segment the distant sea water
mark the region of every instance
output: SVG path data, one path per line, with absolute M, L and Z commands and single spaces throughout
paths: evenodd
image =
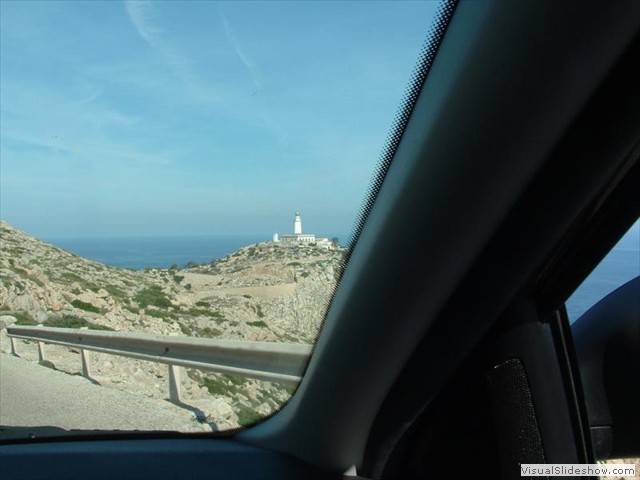
M 116 267 L 128 268 L 137 270 L 147 268 L 168 268 L 175 264 L 180 267 L 184 266 L 189 262 L 200 264 L 221 258 L 245 246 L 267 241 L 272 238 L 258 235 L 241 235 L 235 236 L 222 235 L 218 236 L 174 236 L 140 237 L 64 238 L 43 238 L 44 241 L 83 257 Z

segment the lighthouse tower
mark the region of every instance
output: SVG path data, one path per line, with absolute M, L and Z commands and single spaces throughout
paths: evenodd
M 302 234 L 302 226 L 301 217 L 299 212 L 295 212 L 294 225 L 294 235 L 297 235 Z
M 303 233 L 302 228 L 302 222 L 300 213 L 296 211 L 294 219 L 294 229 L 293 234 L 285 234 L 281 236 L 274 234 L 273 239 L 274 244 L 277 243 L 281 244 L 283 248 L 295 248 L 299 247 L 310 248 L 321 248 L 330 249 L 334 248 L 334 244 L 327 238 L 321 237 L 316 237 L 316 235 L 311 233 Z

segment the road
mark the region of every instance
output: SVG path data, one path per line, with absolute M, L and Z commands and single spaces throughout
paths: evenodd
M 2 353 L 0 357 L 0 426 L 54 426 L 67 429 L 134 430 L 169 430 L 189 432 L 212 431 L 208 425 L 197 422 L 192 412 L 162 400 L 147 398 L 97 385 L 79 375 L 71 375 L 48 368 L 26 360 Z

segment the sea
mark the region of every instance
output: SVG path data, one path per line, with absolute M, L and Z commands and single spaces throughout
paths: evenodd
M 173 264 L 183 268 L 190 262 L 200 264 L 221 258 L 244 247 L 272 239 L 259 235 L 219 235 L 217 236 L 166 236 L 77 238 L 67 237 L 42 238 L 46 242 L 83 257 L 113 266 L 137 270 L 148 268 L 170 268 Z
M 199 265 L 225 256 L 243 247 L 271 239 L 258 235 L 219 235 L 217 236 L 170 236 L 148 237 L 59 238 L 44 238 L 47 242 L 81 256 L 113 266 L 138 270 L 148 268 L 168 268 L 174 265 L 181 267 L 192 261 Z M 571 323 L 579 318 L 583 313 L 609 293 L 640 274 L 640 225 L 637 221 L 600 264 L 566 302 L 567 311 Z

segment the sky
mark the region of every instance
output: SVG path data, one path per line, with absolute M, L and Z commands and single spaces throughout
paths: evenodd
M 289 233 L 295 211 L 301 211 L 306 232 L 329 235 L 350 233 L 437 7 L 437 2 L 270 2 L 243 2 L 45 1 L 0 1 L 0 218 L 38 237 L 73 236 L 185 235 Z

